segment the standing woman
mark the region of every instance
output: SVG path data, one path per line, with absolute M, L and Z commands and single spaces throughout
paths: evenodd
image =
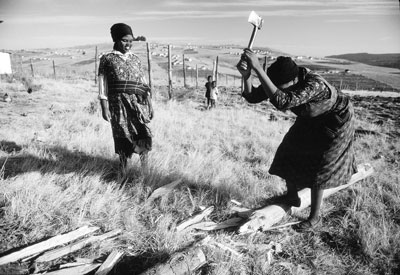
M 283 111 L 290 110 L 297 116 L 296 120 L 285 136 L 277 151 L 269 171 L 271 174 L 279 176 L 285 180 L 287 185 L 287 193 L 282 202 L 288 205 L 298 207 L 301 203 L 297 191 L 306 187 L 311 188 L 311 211 L 308 219 L 295 226 L 297 230 L 304 230 L 314 227 L 321 222 L 320 211 L 324 190 L 348 183 L 352 175 L 357 172 L 354 157 L 353 145 L 354 135 L 354 110 L 348 96 L 337 90 L 319 75 L 304 67 L 300 67 L 289 57 L 278 57 L 265 73 L 255 53 L 246 48 L 237 67 L 245 80 L 243 96 L 249 103 L 257 103 L 268 99 L 279 110 Z M 259 87 L 252 87 L 251 69 L 255 71 L 261 83 Z
M 147 125 L 153 117 L 153 110 L 151 100 L 151 92 L 150 88 L 146 83 L 142 66 L 139 57 L 130 51 L 133 43 L 134 39 L 131 27 L 123 23 L 116 23 L 111 28 L 111 34 L 114 44 L 113 50 L 101 56 L 98 73 L 99 77 L 99 96 L 104 120 L 111 122 L 115 151 L 119 156 L 120 160 L 120 168 L 121 176 L 125 177 L 126 173 L 127 159 L 131 157 L 133 153 L 139 154 L 143 170 L 147 165 L 148 153 L 152 148 L 152 135 L 150 129 Z

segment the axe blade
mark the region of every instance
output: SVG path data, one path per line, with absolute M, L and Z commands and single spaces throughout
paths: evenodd
M 262 26 L 264 21 L 255 11 L 251 11 L 250 16 L 249 14 L 248 22 L 255 26 L 256 27 L 258 28 L 256 29 L 261 29 Z

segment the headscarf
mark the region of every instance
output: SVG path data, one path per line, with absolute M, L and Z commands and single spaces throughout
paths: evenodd
M 268 77 L 269 77 L 274 84 L 274 85 L 279 86 L 281 85 L 289 82 L 297 77 L 299 72 L 299 69 L 296 63 L 289 57 L 279 56 L 275 62 L 268 67 L 267 72 Z
M 132 30 L 130 26 L 126 24 L 122 23 L 116 23 L 118 24 L 114 24 L 111 28 L 111 35 L 114 42 L 121 40 L 125 35 L 131 35 L 133 36 Z

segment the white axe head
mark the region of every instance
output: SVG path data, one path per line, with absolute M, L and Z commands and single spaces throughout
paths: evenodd
M 258 15 L 257 16 L 256 12 L 252 11 L 249 16 L 248 21 L 250 23 L 259 29 L 261 29 L 262 25 L 264 20 Z

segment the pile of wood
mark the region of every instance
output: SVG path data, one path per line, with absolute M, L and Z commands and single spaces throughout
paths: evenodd
M 123 230 L 115 230 L 99 235 L 91 235 L 96 232 L 101 228 L 91 226 L 85 226 L 68 233 L 56 236 L 46 240 L 6 255 L 0 258 L 0 274 L 27 274 L 33 272 L 28 270 L 27 265 L 22 264 L 29 261 L 33 267 L 38 265 L 56 260 L 67 255 L 75 252 L 91 244 L 97 243 L 109 239 L 114 238 L 121 234 Z M 109 273 L 117 262 L 122 258 L 124 253 L 119 251 L 113 251 L 102 264 L 89 259 L 78 259 L 76 262 L 60 265 L 57 270 L 51 269 L 53 271 L 41 270 L 32 270 L 37 274 L 64 275 L 71 274 L 86 274 L 97 269 L 95 275 L 104 275 Z M 19 265 L 12 264 L 16 262 L 21 263 Z
M 183 235 L 195 230 L 205 232 L 231 228 L 237 228 L 238 233 L 243 234 L 254 233 L 288 226 L 294 223 L 272 227 L 286 216 L 288 212 L 301 211 L 310 205 L 310 189 L 303 189 L 298 193 L 301 200 L 301 207 L 291 207 L 284 205 L 270 205 L 258 210 L 253 210 L 240 207 L 240 203 L 236 202 L 237 206 L 232 208 L 237 216 L 219 223 L 204 220 L 215 210 L 213 206 L 204 209 L 199 213 L 182 222 L 176 227 L 176 231 Z M 76 230 L 27 247 L 18 251 L 0 257 L 0 273 L 10 274 L 10 272 L 4 272 L 9 264 L 17 262 L 23 263 L 28 261 L 34 265 L 54 261 L 94 243 L 114 238 L 121 234 L 123 230 L 115 230 L 99 235 L 92 235 L 100 229 L 92 226 L 85 226 Z M 155 266 L 141 274 L 175 275 L 191 274 L 207 263 L 206 255 L 203 248 L 212 246 L 226 251 L 235 257 L 241 257 L 243 252 L 247 249 L 246 245 L 232 242 L 228 245 L 218 242 L 207 235 L 202 241 L 183 251 L 172 255 L 167 262 Z M 86 259 L 75 260 L 75 262 L 62 265 L 56 270 L 36 270 L 35 274 L 45 274 L 58 275 L 77 274 L 87 274 L 94 271 L 96 275 L 107 275 L 123 257 L 125 252 L 115 250 L 101 263 Z M 373 169 L 369 164 L 358 165 L 358 173 L 354 174 L 348 184 L 334 188 L 325 190 L 323 197 L 327 197 L 367 177 L 373 173 Z M 182 181 L 177 180 L 154 191 L 147 200 L 145 206 L 150 207 L 156 198 L 164 197 L 171 193 Z M 252 247 L 263 251 L 263 255 L 267 255 L 266 263 L 270 263 L 272 253 L 281 251 L 280 245 L 273 242 L 269 244 L 252 244 Z M 13 274 L 27 274 L 27 269 L 20 271 L 10 266 Z

